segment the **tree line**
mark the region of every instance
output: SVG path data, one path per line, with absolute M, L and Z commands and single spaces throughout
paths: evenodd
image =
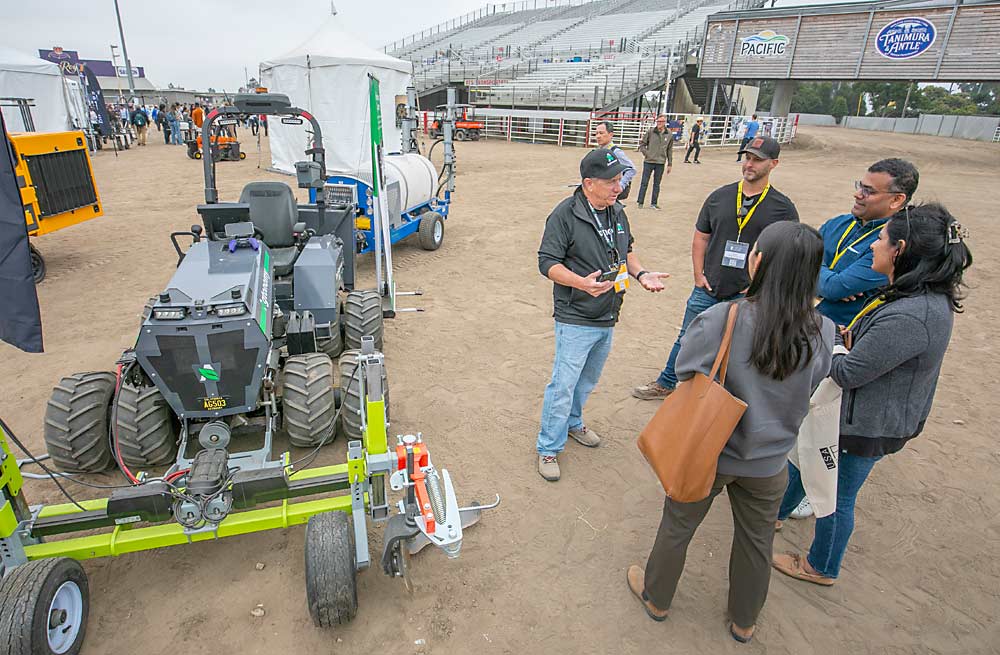
M 947 88 L 929 85 L 923 87 L 907 82 L 869 82 L 799 82 L 791 102 L 791 111 L 799 113 L 832 114 L 839 122 L 845 115 L 900 117 L 904 115 L 914 117 L 921 114 L 968 115 L 1000 115 L 1000 83 L 959 83 Z M 757 107 L 766 111 L 770 106 L 774 88 L 774 82 L 766 81 L 761 83 Z

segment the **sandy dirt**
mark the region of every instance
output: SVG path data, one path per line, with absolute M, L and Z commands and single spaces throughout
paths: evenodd
M 656 377 L 675 338 L 691 283 L 689 246 L 696 213 L 708 192 L 739 177 L 733 149 L 703 151 L 703 166 L 677 164 L 666 180 L 662 212 L 627 208 L 644 266 L 673 273 L 666 292 L 655 296 L 633 287 L 602 379 L 586 409 L 587 423 L 605 438 L 596 451 L 570 443 L 562 457 L 563 481 L 547 484 L 535 472 L 534 440 L 553 355 L 551 284 L 537 273 L 535 254 L 546 216 L 575 179 L 583 149 L 488 142 L 459 144 L 458 191 L 441 250 L 429 254 L 410 242 L 395 248 L 399 289 L 422 289 L 426 295 L 401 302 L 427 309 L 387 323 L 386 348 L 392 392 L 392 434 L 423 431 L 438 464 L 452 471 L 462 502 L 502 494 L 504 503 L 468 532 L 460 560 L 427 550 L 414 558 L 416 594 L 372 568 L 359 576 L 359 617 L 335 632 L 313 628 L 305 602 L 302 527 L 85 563 L 93 594 L 85 653 L 334 653 L 338 652 L 455 653 L 979 653 L 1000 651 L 1000 522 L 999 448 L 995 434 L 999 384 L 996 324 L 1000 319 L 994 221 L 1000 150 L 996 144 L 808 127 L 784 153 L 772 182 L 795 201 L 803 220 L 815 225 L 850 208 L 852 185 L 868 164 L 884 156 L 910 157 L 922 171 L 918 198 L 942 200 L 970 230 L 974 256 L 966 313 L 958 318 L 931 417 L 921 438 L 877 466 L 858 501 L 857 526 L 838 585 L 825 590 L 775 574 L 753 645 L 737 646 L 726 632 L 727 560 L 732 531 L 728 502 L 721 496 L 692 542 L 671 618 L 662 625 L 650 622 L 624 584 L 626 567 L 645 560 L 659 522 L 662 491 L 633 444 L 656 405 L 630 398 L 630 388 Z M 106 216 L 36 240 L 48 263 L 49 277 L 39 287 L 47 353 L 30 356 L 1 344 L 0 412 L 33 449 L 43 452 L 42 421 L 46 399 L 61 375 L 76 371 L 108 369 L 133 341 L 143 303 L 167 283 L 176 260 L 166 234 L 199 221 L 193 207 L 203 200 L 202 166 L 152 132 L 149 146 L 93 158 Z M 246 162 L 219 164 L 222 199 L 233 198 L 249 180 L 274 177 L 259 168 L 255 141 L 245 135 Z M 791 521 L 775 542 L 778 549 L 809 547 L 813 520 Z M 26 491 L 33 502 L 60 502 L 52 484 L 31 480 Z M 320 464 L 343 460 L 345 445 L 339 441 L 321 454 Z M 380 552 L 380 529 L 372 528 L 373 551 Z M 263 619 L 249 613 L 258 602 L 267 610 Z M 372 263 L 367 257 L 360 266 L 370 279 Z M 72 488 L 83 499 L 94 491 Z

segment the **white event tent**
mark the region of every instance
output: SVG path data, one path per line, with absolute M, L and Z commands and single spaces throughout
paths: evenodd
M 31 114 L 36 132 L 54 132 L 74 129 L 67 85 L 59 66 L 43 59 L 0 46 L 0 98 L 27 98 L 32 100 Z M 3 106 L 2 110 L 7 129 L 13 132 L 25 130 L 20 111 L 15 106 Z M 0 104 L 12 105 L 12 101 L 2 100 Z
M 293 105 L 311 112 L 318 120 L 322 129 L 328 171 L 370 177 L 369 73 L 374 75 L 380 82 L 380 102 L 385 153 L 398 152 L 401 147 L 401 134 L 395 123 L 396 96 L 405 94 L 412 72 L 411 63 L 397 59 L 368 46 L 341 28 L 335 15 L 331 15 L 315 34 L 289 53 L 260 63 L 261 82 L 270 92 L 286 94 Z M 273 169 L 287 173 L 294 173 L 294 162 L 303 160 L 308 137 L 303 126 L 281 124 L 280 120 L 272 117 L 268 122 Z

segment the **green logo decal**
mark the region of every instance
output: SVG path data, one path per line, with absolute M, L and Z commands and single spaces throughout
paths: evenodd
M 611 165 L 617 162 L 617 158 L 611 153 L 610 152 L 606 154 L 606 157 L 608 165 Z
M 198 368 L 197 371 L 200 377 L 200 382 L 210 381 L 217 382 L 219 381 L 219 373 L 215 371 L 212 365 L 208 364 Z

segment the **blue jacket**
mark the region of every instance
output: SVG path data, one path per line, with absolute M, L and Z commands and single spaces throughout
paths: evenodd
M 818 294 L 823 300 L 817 307 L 818 311 L 839 325 L 847 325 L 864 306 L 867 296 L 889 282 L 885 276 L 872 270 L 872 259 L 871 244 L 878 239 L 879 232 L 888 219 L 870 221 L 864 225 L 851 214 L 845 214 L 828 220 L 819 230 L 824 240 L 824 256 L 818 282 Z M 865 297 L 851 302 L 842 302 L 841 298 L 860 294 Z M 831 268 L 838 249 L 839 242 L 842 254 Z

